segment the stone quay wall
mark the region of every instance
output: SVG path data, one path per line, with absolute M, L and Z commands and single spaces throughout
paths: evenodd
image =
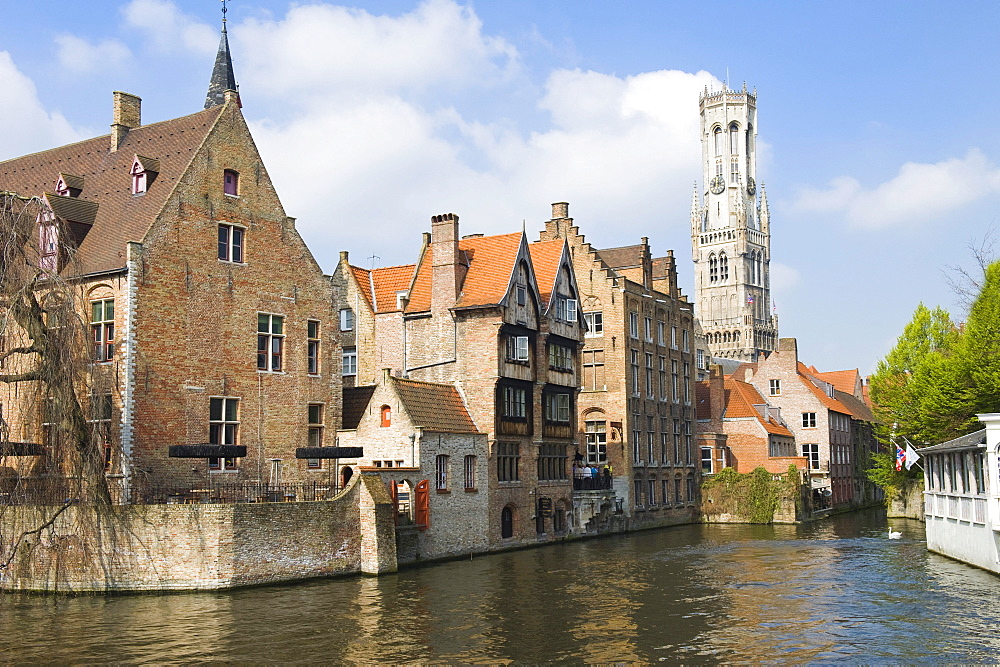
M 392 500 L 378 475 L 357 475 L 345 491 L 330 501 L 285 503 L 112 506 L 97 510 L 92 506 L 72 505 L 59 512 L 60 507 L 18 506 L 0 508 L 0 589 L 57 592 L 82 592 L 212 590 L 349 574 L 380 574 L 397 570 Z M 51 525 L 38 532 L 25 535 L 53 518 Z

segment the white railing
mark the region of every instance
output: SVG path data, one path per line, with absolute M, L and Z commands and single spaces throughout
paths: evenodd
M 984 496 L 947 494 L 931 491 L 925 491 L 925 511 L 927 515 L 979 524 L 987 524 L 987 506 L 988 498 Z

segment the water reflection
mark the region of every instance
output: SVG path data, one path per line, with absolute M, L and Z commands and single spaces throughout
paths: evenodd
M 994 635 L 1000 614 L 993 602 L 1000 594 L 1000 578 L 925 552 L 921 523 L 893 521 L 904 538 L 888 541 L 885 518 L 872 512 L 845 515 L 807 526 L 690 526 L 445 563 L 381 578 L 344 579 L 216 594 L 61 598 L 0 594 L 0 662 L 181 662 L 219 660 L 242 662 L 447 663 L 683 661 L 856 662 L 994 661 L 1000 646 Z

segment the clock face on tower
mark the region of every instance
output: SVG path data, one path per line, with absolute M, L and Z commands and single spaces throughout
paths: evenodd
M 722 193 L 725 188 L 725 179 L 720 175 L 716 175 L 710 182 L 710 189 L 713 194 L 718 194 Z
M 747 187 L 746 185 L 747 192 L 750 196 L 754 196 L 756 191 L 755 181 L 752 177 L 748 177 L 747 182 Z

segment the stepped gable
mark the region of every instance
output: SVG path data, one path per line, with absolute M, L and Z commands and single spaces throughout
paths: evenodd
M 417 381 L 392 377 L 390 378 L 401 401 L 414 426 L 422 428 L 427 431 L 451 433 L 480 433 L 470 416 L 463 400 L 455 386 Z
M 558 240 L 533 242 L 528 246 L 536 279 L 540 294 L 543 311 L 550 302 L 557 278 L 565 244 L 565 240 Z
M 459 297 L 454 307 L 459 308 L 479 307 L 499 304 L 506 295 L 513 274 L 514 264 L 523 235 L 521 232 L 502 235 L 475 237 L 460 239 L 458 243 L 460 262 L 467 270 L 459 288 Z M 417 313 L 429 311 L 431 307 L 432 253 L 424 252 L 420 260 L 405 313 Z
M 84 274 L 122 269 L 126 262 L 125 244 L 130 241 L 141 242 L 155 220 L 221 113 L 223 106 L 217 106 L 184 117 L 132 128 L 116 151 L 110 151 L 111 135 L 106 135 L 0 162 L 0 190 L 13 191 L 25 196 L 39 196 L 53 189 L 61 173 L 71 173 L 83 179 L 79 199 L 98 205 L 92 227 L 76 253 L 74 270 Z M 136 155 L 152 156 L 159 161 L 159 172 L 147 192 L 138 196 L 132 195 L 130 170 Z

